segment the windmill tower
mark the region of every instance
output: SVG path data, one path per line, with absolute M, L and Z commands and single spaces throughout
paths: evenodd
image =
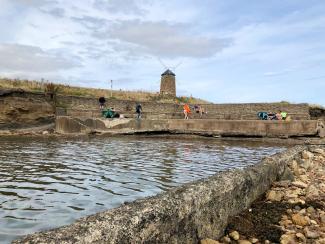
M 158 59 L 161 64 L 165 67 L 166 71 L 163 73 L 161 75 L 160 94 L 169 96 L 176 97 L 176 76 L 174 72 L 171 70 L 177 70 L 175 69 L 183 63 L 181 62 L 180 62 L 176 65 L 173 67 L 168 67 L 159 59 Z
M 169 69 L 168 69 L 163 73 L 161 75 L 160 94 L 163 95 L 167 95 L 171 96 L 176 97 L 176 81 L 175 77 L 176 75 Z

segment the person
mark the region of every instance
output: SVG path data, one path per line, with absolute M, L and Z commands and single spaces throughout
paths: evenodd
M 260 120 L 268 120 L 268 116 L 267 112 L 258 112 L 257 115 Z
M 267 114 L 268 118 L 268 120 L 276 120 L 277 118 L 276 119 L 276 114 L 272 112 L 268 112 Z
M 201 106 L 199 106 L 199 110 L 200 118 L 202 118 L 203 114 L 206 114 L 207 113 L 203 107 Z
M 287 112 L 281 111 L 280 112 L 282 120 L 286 120 L 287 116 Z
M 114 108 L 113 107 L 106 110 L 103 110 L 102 113 L 103 117 L 106 118 L 120 118 L 120 114 L 116 112 Z
M 199 105 L 194 105 L 194 111 L 197 113 L 199 113 L 200 107 Z
M 142 115 L 142 107 L 140 103 L 139 102 L 136 106 L 137 119 L 140 119 Z
M 184 119 L 188 119 L 187 120 L 189 119 L 189 115 L 191 112 L 190 108 L 188 104 L 185 104 L 183 107 L 184 111 L 183 109 L 184 115 Z
M 100 97 L 99 100 L 99 106 L 101 110 L 104 109 L 106 101 L 105 97 Z
M 276 115 L 276 120 L 282 120 L 281 111 L 280 111 L 277 113 L 276 113 L 275 117 Z

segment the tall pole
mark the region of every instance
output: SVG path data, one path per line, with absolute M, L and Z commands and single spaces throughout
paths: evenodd
M 111 84 L 111 97 L 112 99 L 112 95 L 113 85 L 113 80 L 110 80 Z

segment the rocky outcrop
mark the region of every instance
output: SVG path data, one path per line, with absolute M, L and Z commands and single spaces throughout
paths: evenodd
M 0 90 L 0 130 L 11 129 L 16 129 L 25 128 L 43 125 L 53 123 L 55 119 L 54 112 L 54 107 L 50 100 L 43 94 L 27 93 L 21 90 Z
M 228 228 L 228 234 L 220 239 L 220 243 L 240 243 L 240 240 L 249 243 L 282 243 L 280 244 L 310 243 L 321 244 L 325 243 L 325 146 L 310 146 L 309 148 L 296 155 L 296 157 L 288 162 L 290 170 L 294 177 L 292 181 L 282 181 L 274 182 L 272 188 L 267 192 L 264 200 L 255 202 L 252 207 L 239 215 L 231 218 Z M 235 237 L 234 232 L 238 233 Z

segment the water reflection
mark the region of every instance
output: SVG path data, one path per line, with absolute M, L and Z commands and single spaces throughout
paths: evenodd
M 246 144 L 235 142 L 228 143 L 206 140 L 179 140 L 144 138 L 113 138 L 109 139 L 97 138 L 89 140 L 43 140 L 14 139 L 0 139 L 0 240 L 5 243 L 20 236 L 33 232 L 68 224 L 83 216 L 118 206 L 122 203 L 155 194 L 186 182 L 205 177 L 230 168 L 242 168 L 258 162 L 262 157 L 279 151 L 284 148 L 257 144 Z

